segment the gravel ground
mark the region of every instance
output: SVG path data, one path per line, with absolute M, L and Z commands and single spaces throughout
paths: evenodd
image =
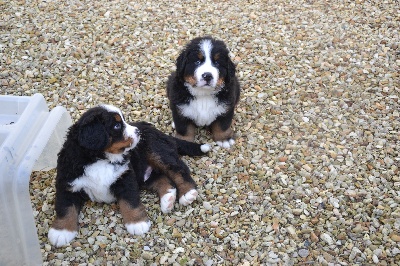
M 54 185 L 55 171 L 33 173 L 30 190 L 45 265 L 276 265 L 400 265 L 400 111 L 399 107 L 400 25 L 399 1 L 320 1 L 316 0 L 274 1 L 154 1 L 150 0 L 78 1 L 12 1 L 0 0 L 0 89 L 2 94 L 27 95 L 42 93 L 46 98 L 50 108 L 60 105 L 65 106 L 75 120 L 88 108 L 104 102 L 121 107 L 128 119 L 149 121 L 168 134 L 172 134 L 171 115 L 165 93 L 165 83 L 180 50 L 190 39 L 203 35 L 211 35 L 226 42 L 235 61 L 242 86 L 242 97 L 235 116 L 236 145 L 230 150 L 214 148 L 209 157 L 186 159 L 199 186 L 199 199 L 189 207 L 176 206 L 170 215 L 161 214 L 158 198 L 153 193 L 143 192 L 143 200 L 153 224 L 150 232 L 143 237 L 131 237 L 125 230 L 117 205 L 86 204 L 80 217 L 80 232 L 75 241 L 65 248 L 54 248 L 48 243 L 47 232 L 54 215 Z M 210 136 L 203 129 L 196 141 L 211 142 Z

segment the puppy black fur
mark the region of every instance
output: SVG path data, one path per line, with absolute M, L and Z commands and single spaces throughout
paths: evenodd
M 180 54 L 176 62 L 176 71 L 170 75 L 167 84 L 167 94 L 170 104 L 177 137 L 183 139 L 190 141 L 194 141 L 195 133 L 195 127 L 205 126 L 210 128 L 214 139 L 220 145 L 224 147 L 230 147 L 234 136 L 231 126 L 234 115 L 234 110 L 240 98 L 240 85 L 235 73 L 237 69 L 229 56 L 229 52 L 223 41 L 217 40 L 211 37 L 199 37 L 190 41 Z
M 178 193 L 178 197 L 181 204 L 186 205 L 192 202 L 185 202 L 184 195 L 196 188 L 196 184 L 190 175 L 190 171 L 186 164 L 179 157 L 185 155 L 193 157 L 204 155 L 211 148 L 206 144 L 198 144 L 179 139 L 165 134 L 158 130 L 152 125 L 146 122 L 131 123 L 131 125 L 139 129 L 141 137 L 139 142 L 135 149 L 131 150 L 131 164 L 138 177 L 137 180 L 139 185 L 144 188 L 153 190 L 159 193 L 160 199 L 166 194 L 161 191 L 176 188 Z M 151 167 L 151 173 L 146 178 L 146 172 Z M 160 180 L 166 181 L 164 184 Z
M 150 227 L 150 223 L 143 205 L 140 200 L 140 187 L 152 189 L 157 192 L 160 197 L 163 212 L 168 212 L 172 210 L 176 195 L 177 188 L 180 198 L 180 203 L 184 205 L 190 204 L 197 197 L 196 185 L 190 174 L 189 168 L 185 165 L 178 155 L 198 156 L 205 154 L 209 149 L 208 145 L 201 145 L 180 140 L 163 133 L 150 124 L 143 122 L 127 124 L 124 119 L 122 113 L 117 107 L 106 105 L 90 108 L 68 131 L 66 140 L 58 156 L 55 205 L 56 217 L 49 231 L 49 241 L 56 246 L 62 246 L 68 244 L 78 233 L 78 216 L 82 207 L 87 200 L 109 203 L 115 201 L 119 203 L 124 222 L 129 233 L 138 235 L 146 233 Z

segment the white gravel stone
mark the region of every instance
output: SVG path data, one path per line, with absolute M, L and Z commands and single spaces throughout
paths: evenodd
M 378 264 L 379 262 L 379 258 L 374 254 L 373 253 L 372 259 L 374 263 Z
M 334 242 L 332 238 L 329 234 L 325 233 L 322 233 L 320 237 L 323 241 L 325 241 L 328 245 L 332 245 Z
M 300 257 L 304 258 L 308 256 L 309 255 L 309 251 L 306 249 L 299 249 L 298 253 Z

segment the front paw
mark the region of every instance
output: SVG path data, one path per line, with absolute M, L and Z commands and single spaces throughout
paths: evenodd
M 181 204 L 184 206 L 186 206 L 190 204 L 197 198 L 198 194 L 197 190 L 193 189 L 192 189 L 180 197 L 179 202 Z
M 150 228 L 151 224 L 151 223 L 148 219 L 147 221 L 143 221 L 135 223 L 130 223 L 126 224 L 127 231 L 131 234 L 134 235 L 142 235 L 148 232 Z
M 221 147 L 224 148 L 228 149 L 232 147 L 235 143 L 234 139 L 231 138 L 223 141 L 216 141 L 216 144 Z
M 48 233 L 48 238 L 51 244 L 57 247 L 65 246 L 66 245 L 72 241 L 76 236 L 78 232 L 76 231 L 69 231 L 64 229 L 62 230 L 55 229 L 51 227 Z
M 174 203 L 176 199 L 176 190 L 174 187 L 173 189 L 169 189 L 167 193 L 160 198 L 161 211 L 164 213 L 168 213 L 173 209 Z

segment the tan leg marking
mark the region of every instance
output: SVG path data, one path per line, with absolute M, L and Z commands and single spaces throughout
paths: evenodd
M 169 172 L 168 176 L 169 175 L 172 181 L 176 184 L 178 191 L 178 198 L 185 194 L 189 191 L 193 189 L 196 189 L 196 185 L 189 182 L 185 181 L 181 174 L 170 171 Z
M 194 142 L 196 130 L 196 128 L 193 124 L 189 124 L 187 127 L 187 131 L 185 136 L 181 135 L 177 133 L 176 132 L 176 137 L 180 139 L 182 139 L 190 142 Z
M 211 125 L 211 129 L 214 141 L 223 141 L 229 139 L 233 137 L 233 132 L 231 128 L 230 127 L 226 130 L 224 132 L 221 128 L 219 123 L 215 122 Z
M 166 176 L 162 176 L 155 182 L 153 182 L 152 186 L 149 187 L 149 189 L 154 191 L 158 193 L 158 195 L 160 198 L 169 192 L 169 190 L 174 188 L 171 184 L 169 178 Z
M 152 186 L 147 187 L 154 191 L 158 194 L 160 200 L 160 204 L 161 210 L 164 213 L 168 213 L 173 209 L 176 198 L 176 189 L 171 183 L 170 179 L 166 176 L 161 176 L 157 181 L 153 182 Z
M 67 209 L 67 214 L 62 218 L 56 217 L 52 225 L 52 228 L 59 230 L 63 230 L 64 229 L 72 232 L 74 231 L 78 231 L 78 213 L 77 209 L 73 206 L 72 206 Z
M 183 195 L 187 192 L 191 190 L 196 188 L 196 185 L 189 182 L 185 180 L 181 174 L 173 171 L 169 170 L 167 166 L 164 165 L 158 156 L 159 155 L 152 155 L 148 157 L 148 161 L 152 167 L 160 169 L 160 170 L 168 176 L 169 179 L 173 181 L 177 188 L 179 193 L 179 197 Z
M 124 200 L 120 200 L 119 203 L 121 213 L 125 224 L 132 223 L 136 223 L 140 222 L 147 221 L 149 220 L 147 216 L 147 214 L 144 206 L 141 202 L 137 208 L 132 208 L 129 203 Z

